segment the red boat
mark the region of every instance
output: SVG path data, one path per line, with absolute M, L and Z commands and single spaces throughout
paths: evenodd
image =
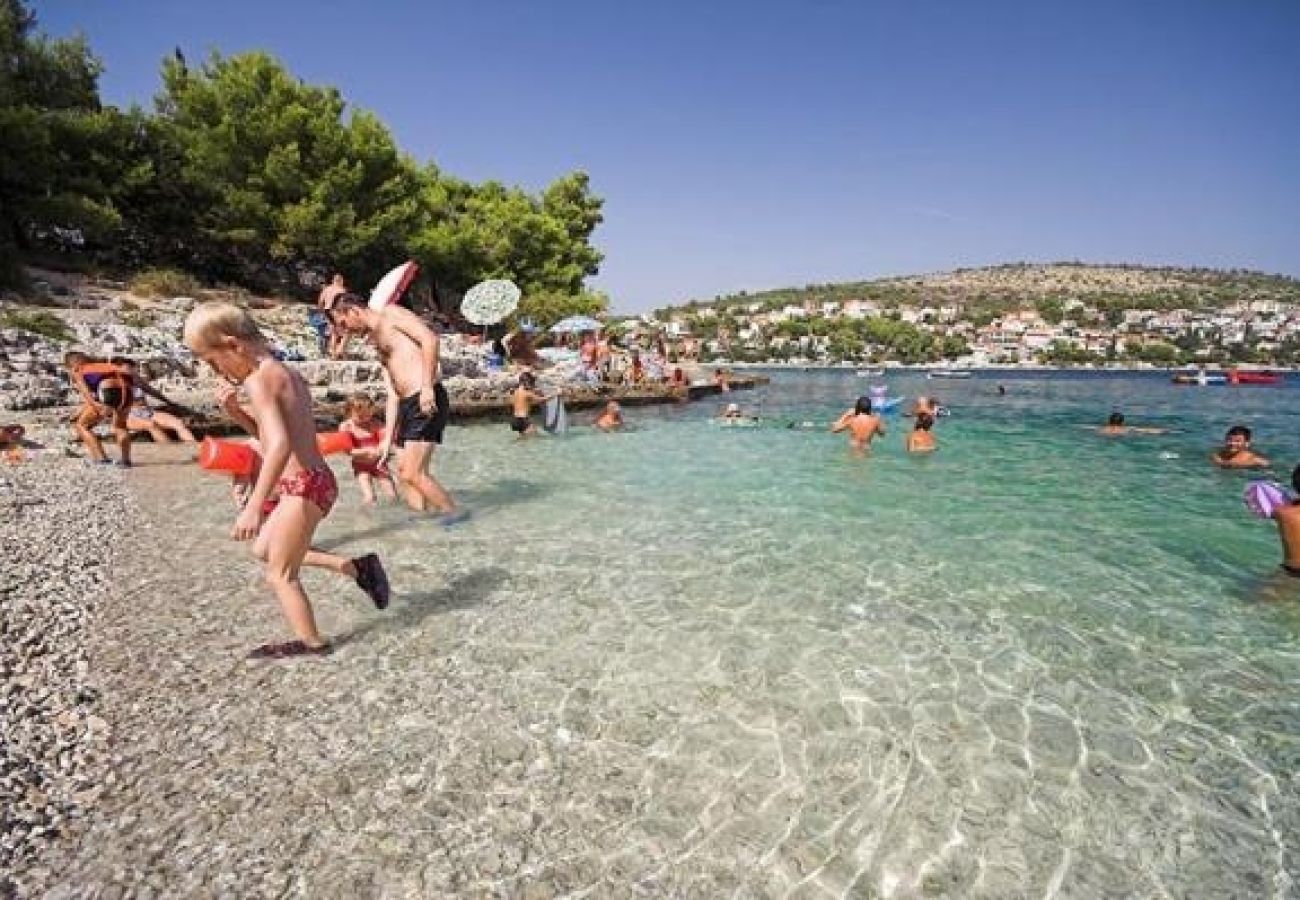
M 1266 371 L 1243 371 L 1234 369 L 1229 371 L 1228 376 L 1229 385 L 1274 385 L 1283 383 L 1283 376 L 1278 373 Z

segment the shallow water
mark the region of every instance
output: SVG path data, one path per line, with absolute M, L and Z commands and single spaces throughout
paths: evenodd
M 1239 496 L 1249 476 L 1215 471 L 1205 457 L 1230 423 L 1248 423 L 1283 475 L 1300 456 L 1300 391 L 1289 388 L 1184 388 L 1153 378 L 1006 378 L 1006 398 L 985 378 L 960 383 L 891 377 L 893 393 L 937 392 L 953 413 L 938 425 L 939 453 L 914 459 L 902 452 L 902 419 L 869 458 L 851 455 L 840 436 L 784 428 L 791 421 L 832 419 L 867 383 L 849 373 L 779 373 L 772 387 L 732 396 L 767 419 L 759 429 L 721 429 L 707 421 L 717 402 L 627 411 L 634 431 L 517 442 L 504 425 L 453 429 L 435 468 L 475 518 L 447 533 L 391 510 L 362 510 L 350 481 L 320 537 L 342 551 L 379 548 L 393 573 L 397 615 L 412 596 L 451 584 L 477 596 L 455 618 L 459 651 L 502 668 L 504 698 L 524 735 L 538 722 L 560 723 L 559 742 L 585 751 L 570 787 L 576 805 L 605 790 L 628 800 L 618 828 L 591 843 L 606 882 L 641 883 L 669 872 L 715 872 L 719 886 L 869 896 L 1288 896 L 1300 877 L 1300 582 L 1277 577 L 1278 546 L 1272 526 L 1249 518 Z M 178 502 L 179 532 L 206 540 L 233 517 L 210 478 Z M 1105 439 L 1078 426 L 1102 420 L 1117 403 L 1131 421 L 1178 428 L 1172 435 Z M 343 654 L 336 664 L 399 665 Z M 322 621 L 336 629 L 342 619 L 324 603 Z

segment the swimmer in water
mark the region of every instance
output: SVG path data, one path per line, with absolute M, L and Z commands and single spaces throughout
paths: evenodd
M 1130 426 L 1125 423 L 1125 417 L 1116 410 L 1108 416 L 1107 424 L 1097 428 L 1098 433 L 1107 436 L 1121 436 L 1131 434 L 1164 434 L 1169 433 L 1167 429 L 1155 427 L 1148 427 Z
M 1223 448 L 1212 454 L 1211 459 L 1214 464 L 1222 468 L 1260 468 L 1270 466 L 1269 460 L 1257 454 L 1250 449 L 1252 437 L 1251 428 L 1237 424 L 1227 431 Z
M 605 408 L 594 424 L 597 429 L 608 432 L 620 429 L 625 424 L 619 403 L 612 400 L 607 403 Z
M 850 446 L 857 451 L 868 451 L 873 437 L 885 435 L 884 423 L 878 415 L 873 414 L 871 400 L 866 396 L 860 396 L 856 402 L 854 409 L 845 412 L 831 427 L 831 433 L 838 433 L 848 430 L 850 434 Z
M 938 449 L 936 441 L 931 431 L 934 424 L 934 417 L 926 413 L 922 413 L 916 416 L 914 428 L 907 438 L 907 452 L 912 453 L 929 453 Z
M 1274 513 L 1273 518 L 1277 526 L 1284 557 L 1281 568 L 1289 575 L 1300 579 L 1300 499 L 1295 499 L 1286 505 L 1278 507 Z M 1293 470 L 1291 481 L 1293 490 L 1300 495 L 1300 465 Z

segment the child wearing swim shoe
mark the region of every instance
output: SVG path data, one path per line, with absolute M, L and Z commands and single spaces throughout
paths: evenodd
M 382 457 L 380 448 L 385 434 L 385 425 L 377 416 L 374 402 L 367 394 L 355 394 L 348 400 L 346 409 L 348 417 L 340 426 L 339 430 L 352 435 L 355 447 L 350 453 L 352 470 L 362 493 L 363 503 L 373 505 L 376 501 L 376 487 L 389 500 L 396 500 L 396 492 L 391 473 Z
M 237 541 L 253 541 L 253 555 L 266 564 L 265 577 L 297 639 L 261 645 L 250 653 L 251 658 L 279 658 L 330 653 L 331 645 L 319 632 L 309 600 L 298 575 L 303 564 L 328 569 L 353 579 L 380 610 L 389 602 L 389 584 L 379 557 L 373 553 L 349 559 L 311 547 L 313 532 L 330 511 L 338 495 L 336 479 L 317 448 L 310 392 L 302 377 L 274 358 L 264 337 L 248 312 L 230 304 L 210 303 L 195 308 L 184 325 L 184 344 L 229 383 L 218 391 L 220 406 L 259 441 L 262 464 L 230 535 Z M 241 385 L 249 392 L 251 411 L 240 406 L 233 387 Z

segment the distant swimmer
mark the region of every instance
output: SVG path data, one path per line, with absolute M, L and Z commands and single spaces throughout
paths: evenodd
M 850 445 L 856 450 L 867 451 L 874 437 L 885 435 L 884 423 L 879 416 L 872 413 L 871 398 L 862 395 L 857 401 L 853 410 L 845 412 L 831 427 L 832 433 L 839 433 L 846 430 L 850 431 Z
M 1251 450 L 1252 433 L 1250 428 L 1237 424 L 1227 431 L 1223 447 L 1212 454 L 1211 459 L 1214 464 L 1222 468 L 1260 468 L 1270 466 L 1269 460 Z
M 728 404 L 719 416 L 717 420 L 719 424 L 728 425 L 753 425 L 759 423 L 759 417 L 744 412 L 738 404 L 733 402 Z
M 1120 436 L 1132 434 L 1168 434 L 1168 429 L 1156 427 L 1135 426 L 1127 425 L 1123 415 L 1117 411 L 1111 413 L 1106 424 L 1097 428 L 1098 433 L 1107 436 Z
M 920 413 L 916 418 L 913 430 L 907 437 L 907 452 L 912 453 L 929 453 L 938 449 L 937 443 L 931 431 L 935 421 L 934 417 L 926 413 Z
M 997 390 L 998 396 L 1006 396 L 1007 392 L 1005 386 L 1001 384 L 997 384 Z
M 608 432 L 621 429 L 625 423 L 619 402 L 611 400 L 606 405 L 603 411 L 594 424 L 597 429 Z
M 1289 575 L 1300 578 L 1300 499 L 1293 499 L 1288 503 L 1275 509 L 1272 516 L 1277 526 L 1284 556 L 1281 568 Z M 1293 490 L 1300 496 L 1300 465 L 1293 470 L 1291 481 Z

